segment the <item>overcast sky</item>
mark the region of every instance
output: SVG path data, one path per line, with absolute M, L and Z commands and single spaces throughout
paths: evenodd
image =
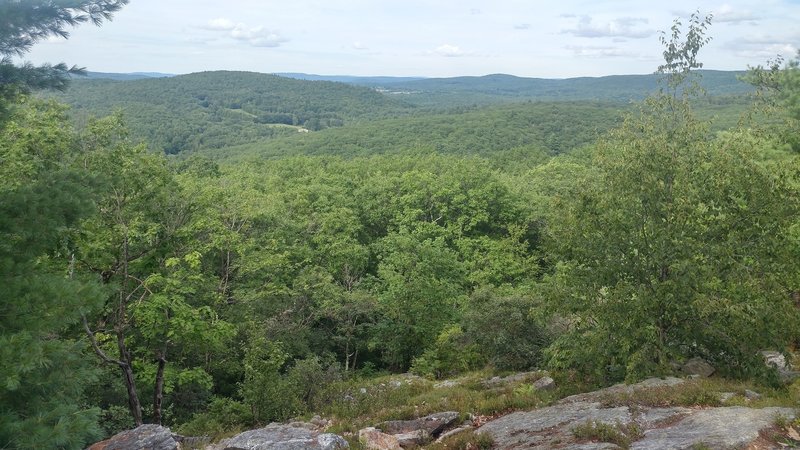
M 35 63 L 65 62 L 101 72 L 145 72 L 186 73 L 210 70 L 242 70 L 262 72 L 300 72 L 331 75 L 379 75 L 440 77 L 505 73 L 521 76 L 555 78 L 653 72 L 660 62 L 659 30 L 668 30 L 676 17 L 687 17 L 693 10 L 715 14 L 709 34 L 714 38 L 699 56 L 708 69 L 739 70 L 749 65 L 762 64 L 779 54 L 792 58 L 800 45 L 800 0 L 774 0 L 713 2 L 624 0 L 606 1 L 563 0 L 550 1 L 516 0 L 326 0 L 132 0 L 112 21 L 98 28 L 86 24 L 74 29 L 69 40 L 53 39 L 37 44 L 27 58 Z

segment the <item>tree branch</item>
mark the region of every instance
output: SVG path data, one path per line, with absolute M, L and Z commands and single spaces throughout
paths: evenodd
M 122 367 L 127 365 L 126 363 L 120 360 L 113 359 L 107 356 L 99 346 L 94 334 L 91 330 L 89 326 L 88 321 L 85 314 L 81 313 L 81 317 L 83 325 L 91 344 L 94 351 L 100 358 L 104 362 L 108 364 L 115 364 Z

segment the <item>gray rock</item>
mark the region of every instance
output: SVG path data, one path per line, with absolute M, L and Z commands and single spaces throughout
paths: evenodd
M 682 370 L 685 374 L 690 375 L 697 375 L 701 377 L 707 377 L 711 376 L 715 372 L 715 368 L 705 360 L 699 357 L 695 357 L 686 361 L 682 366 Z
M 368 450 L 402 450 L 398 440 L 395 436 L 381 432 L 375 428 L 369 427 L 359 431 L 359 442 Z
M 780 371 L 789 369 L 785 356 L 781 353 L 776 351 L 762 351 L 761 354 L 764 359 L 766 365 L 774 367 Z
M 436 437 L 445 429 L 453 424 L 459 418 L 459 413 L 451 411 L 432 414 L 418 419 L 399 421 L 386 421 L 375 426 L 384 433 L 393 434 L 399 434 L 413 432 L 420 430 L 425 430 L 431 437 Z
M 597 443 L 590 443 L 574 444 L 563 447 L 566 450 L 617 450 L 622 448 L 617 445 L 612 443 L 599 442 Z
M 456 380 L 444 380 L 434 384 L 434 388 L 448 388 L 458 386 L 460 385 L 460 382 Z
M 550 377 L 546 377 L 541 378 L 533 383 L 533 387 L 537 390 L 544 391 L 552 390 L 556 388 L 555 381 Z
M 473 430 L 473 427 L 470 425 L 463 425 L 459 427 L 448 431 L 440 435 L 436 442 L 440 442 L 443 440 L 455 435 L 468 431 Z
M 427 431 L 423 430 L 416 430 L 411 432 L 396 434 L 394 436 L 397 440 L 400 446 L 404 448 L 411 448 L 423 445 L 431 440 L 431 435 Z
M 477 430 L 478 433 L 487 433 L 494 439 L 495 448 L 502 449 L 522 448 L 549 449 L 559 444 L 576 443 L 572 430 L 577 426 L 590 422 L 599 422 L 614 425 L 627 425 L 634 420 L 633 413 L 626 407 L 610 408 L 603 408 L 600 402 L 571 402 L 526 412 L 517 412 L 499 418 L 486 424 Z
M 520 382 L 535 378 L 540 377 L 543 372 L 537 371 L 531 372 L 524 372 L 518 373 L 504 377 L 500 377 L 496 376 L 488 380 L 484 380 L 482 384 L 487 387 L 491 387 Z M 544 372 L 546 377 L 547 372 Z
M 633 443 L 630 448 L 636 450 L 690 449 L 694 447 L 705 446 L 710 449 L 723 449 L 744 448 L 759 437 L 759 431 L 773 425 L 777 416 L 781 416 L 791 419 L 795 417 L 795 412 L 787 408 L 775 408 L 753 409 L 741 407 L 725 407 L 701 410 L 697 410 L 682 420 L 668 427 L 647 430 L 643 439 Z
M 640 411 L 636 418 L 636 422 L 644 429 L 649 428 L 655 428 L 675 421 L 690 414 L 692 410 L 688 408 L 680 407 L 672 407 L 670 408 L 646 408 Z
M 94 444 L 88 448 L 92 450 L 174 450 L 178 449 L 178 442 L 168 428 L 153 424 L 145 424 L 134 429 L 121 432 L 107 440 Z
M 760 399 L 762 396 L 758 393 L 754 391 L 747 389 L 744 391 L 744 395 L 746 399 L 751 401 Z
M 215 450 L 333 450 L 349 448 L 349 444 L 340 436 L 328 433 L 319 433 L 304 427 L 279 424 L 271 424 L 266 427 L 259 429 L 247 431 L 231 438 L 222 441 L 211 448 Z
M 641 390 L 646 389 L 660 388 L 677 386 L 684 383 L 685 379 L 673 377 L 667 377 L 665 378 L 650 378 L 634 384 L 618 384 L 610 387 L 587 393 L 578 394 L 564 398 L 558 403 L 568 403 L 582 401 L 596 401 L 615 395 L 631 395 Z
M 723 392 L 719 394 L 719 399 L 721 403 L 723 403 L 727 402 L 736 396 L 736 393 L 730 392 Z

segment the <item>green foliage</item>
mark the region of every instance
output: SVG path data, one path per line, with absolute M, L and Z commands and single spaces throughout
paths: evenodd
M 745 130 L 730 132 L 709 140 L 706 126 L 694 119 L 687 95 L 660 94 L 646 102 L 640 116 L 632 119 L 598 145 L 582 181 L 582 188 L 568 193 L 569 197 L 553 197 L 552 207 L 560 211 L 550 222 L 550 250 L 559 260 L 548 279 L 549 297 L 557 319 L 567 324 L 568 332 L 558 337 L 547 353 L 553 367 L 574 368 L 605 381 L 639 378 L 669 371 L 669 362 L 678 358 L 699 355 L 712 361 L 726 374 L 752 377 L 761 365 L 756 352 L 764 348 L 782 348 L 797 338 L 791 323 L 799 316 L 787 293 L 793 290 L 796 267 L 791 253 L 795 243 L 791 236 L 797 212 L 795 166 L 765 159 L 776 143 Z M 678 58 L 687 58 L 685 63 L 692 67 L 695 49 L 685 56 L 681 46 Z M 691 33 L 702 35 L 703 26 L 693 23 Z M 683 74 L 681 63 L 671 69 Z
M 474 344 L 467 343 L 461 326 L 452 326 L 443 330 L 437 338 L 435 343 L 420 356 L 414 359 L 411 368 L 411 372 L 419 375 L 437 378 L 444 378 L 479 368 L 485 361 Z
M 756 103 L 752 116 L 764 115 L 766 119 L 766 125 L 756 123 L 755 125 L 786 143 L 796 152 L 800 149 L 800 140 L 797 136 L 800 128 L 800 57 L 788 61 L 784 64 L 783 58 L 778 57 L 773 61 L 769 62 L 767 67 L 758 66 L 751 69 L 741 78 L 756 87 Z
M 411 110 L 409 106 L 393 100 L 370 89 L 345 85 L 340 83 L 303 81 L 259 73 L 217 71 L 163 78 L 128 81 L 96 80 L 78 80 L 59 98 L 72 106 L 76 117 L 83 121 L 88 117 L 108 115 L 120 109 L 125 114 L 133 136 L 139 140 L 145 140 L 151 148 L 169 154 L 206 148 L 218 148 L 268 139 L 279 136 L 298 135 L 300 129 L 316 131 L 330 127 L 342 127 L 345 123 Z
M 493 448 L 494 440 L 488 433 L 476 433 L 470 430 L 458 434 L 442 441 L 435 443 L 425 448 L 433 450 L 489 450 Z
M 51 36 L 68 37 L 67 27 L 73 27 L 90 20 L 94 25 L 99 25 L 105 20 L 110 20 L 113 14 L 126 4 L 129 0 L 75 0 L 63 1 L 41 0 L 30 0 L 26 1 L 7 1 L 0 4 L 0 126 L 8 116 L 10 103 L 16 101 L 20 95 L 26 95 L 33 90 L 48 89 L 65 90 L 71 75 L 84 73 L 83 69 L 74 66 L 70 68 L 64 63 L 42 65 L 37 67 L 30 63 L 15 64 L 11 57 L 20 57 L 28 53 L 34 44 Z
M 65 126 L 61 109 L 36 103 L 29 109 L 19 110 L 0 138 L 0 155 L 22 170 L 16 173 L 9 171 L 0 183 L 0 278 L 3 289 L 0 305 L 0 446 L 4 448 L 80 448 L 100 433 L 97 424 L 98 410 L 82 404 L 83 390 L 95 375 L 82 354 L 82 345 L 66 332 L 79 321 L 82 313 L 97 307 L 102 294 L 95 281 L 74 274 L 70 256 L 73 249 L 66 237 L 70 229 L 92 212 L 92 193 L 86 187 L 91 184 L 85 175 L 67 168 L 73 141 L 69 133 L 61 131 Z
M 507 296 L 498 295 L 488 289 L 476 291 L 471 297 L 463 320 L 465 332 L 469 342 L 474 343 L 477 352 L 486 360 L 495 367 L 502 370 L 527 370 L 540 366 L 542 362 L 542 351 L 550 344 L 550 336 L 543 326 L 531 317 L 532 311 L 540 306 L 539 302 L 518 294 Z
M 253 423 L 253 418 L 251 409 L 241 402 L 228 398 L 215 398 L 210 402 L 205 410 L 196 414 L 188 421 L 180 426 L 177 430 L 180 433 L 187 436 L 209 436 L 215 440 L 238 430 L 245 426 Z
M 249 407 L 255 423 L 262 424 L 285 420 L 297 414 L 303 410 L 298 391 L 300 386 L 294 385 L 289 378 L 284 376 L 282 372 L 284 365 L 288 362 L 289 355 L 281 349 L 279 344 L 269 342 L 263 339 L 254 339 L 245 351 L 244 368 L 244 378 L 240 391 L 243 403 Z
M 629 448 L 631 443 L 641 438 L 642 434 L 641 430 L 635 422 L 627 424 L 617 423 L 613 425 L 605 422 L 590 421 L 576 426 L 572 429 L 573 435 L 580 440 L 593 440 L 612 443 L 617 445 L 624 449 Z

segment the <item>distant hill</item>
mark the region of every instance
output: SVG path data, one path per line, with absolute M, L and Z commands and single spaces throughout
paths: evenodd
M 122 81 L 127 81 L 152 78 L 158 78 L 171 77 L 176 75 L 154 72 L 145 72 L 123 73 L 116 73 L 94 72 L 89 71 L 85 77 L 77 77 L 80 79 L 106 79 Z
M 352 121 L 397 115 L 413 107 L 368 88 L 333 82 L 299 80 L 259 73 L 217 71 L 158 78 L 151 77 L 118 80 L 97 78 L 77 79 L 60 99 L 71 105 L 77 120 L 89 116 L 102 116 L 121 109 L 135 138 L 146 140 L 153 148 L 173 153 L 202 148 L 216 148 L 255 141 L 305 130 L 313 130 L 341 126 Z
M 582 100 L 627 102 L 640 100 L 659 89 L 659 75 L 654 74 L 642 75 L 622 75 L 557 79 L 526 78 L 503 74 L 496 74 L 477 77 L 432 78 L 418 80 L 391 82 L 384 85 L 385 90 L 396 95 L 406 101 L 420 105 L 435 105 L 481 104 L 524 100 L 569 101 Z M 745 72 L 737 71 L 715 71 L 708 70 L 696 72 L 701 75 L 700 82 L 710 96 L 731 95 L 739 95 L 752 92 L 752 87 L 737 78 Z
M 501 74 L 473 77 L 440 78 L 331 76 L 300 74 L 284 76 L 247 72 L 216 71 L 174 76 L 154 73 L 124 74 L 91 74 L 89 78 L 77 79 L 60 99 L 72 105 L 77 122 L 89 116 L 102 116 L 121 109 L 135 138 L 148 142 L 152 148 L 169 153 L 229 147 L 255 143 L 267 153 L 295 153 L 387 151 L 383 143 L 392 142 L 405 146 L 443 141 L 436 133 L 447 128 L 448 117 L 440 113 L 460 112 L 490 105 L 529 102 L 571 102 L 601 104 L 600 111 L 637 101 L 660 88 L 657 75 L 624 75 L 593 78 L 549 79 L 525 78 Z M 753 89 L 736 78 L 743 72 L 702 71 L 702 84 L 710 95 L 707 109 L 712 116 L 715 108 L 729 121 L 736 115 L 736 98 Z M 481 115 L 457 118 L 470 122 L 469 128 L 485 130 L 468 138 L 475 143 L 507 138 L 523 132 L 514 120 L 509 127 L 497 125 L 497 112 L 483 117 L 494 125 L 488 128 L 481 126 Z M 580 143 L 567 141 L 554 143 L 551 137 L 563 132 L 555 122 L 552 133 L 540 125 L 552 119 L 540 115 L 535 121 L 540 132 L 537 138 L 524 138 L 519 142 L 523 145 L 534 142 L 554 153 L 564 151 Z M 298 133 L 346 126 L 348 130 L 298 141 L 293 139 Z M 367 126 L 351 127 L 382 119 L 400 118 L 414 115 L 414 120 L 382 123 L 376 127 Z M 589 113 L 602 120 L 599 129 L 607 128 L 610 118 L 594 109 Z M 274 146 L 263 147 L 264 141 L 287 136 Z M 583 128 L 590 127 L 570 116 L 569 121 Z M 433 145 L 446 151 L 452 143 Z M 574 105 L 564 111 L 579 111 Z
M 606 131 L 621 122 L 623 114 L 630 106 L 613 103 L 575 102 L 525 102 L 475 108 L 470 108 L 444 113 L 418 115 L 378 120 L 356 124 L 344 128 L 328 129 L 317 133 L 297 134 L 260 142 L 224 149 L 220 152 L 206 151 L 207 155 L 223 159 L 235 159 L 256 156 L 270 158 L 291 155 L 332 155 L 351 157 L 379 154 L 393 154 L 419 150 L 439 153 L 479 155 L 492 158 L 507 158 L 510 165 L 518 158 L 526 159 L 530 155 L 552 155 L 566 152 L 594 141 Z
M 403 77 L 381 76 L 356 76 L 322 75 L 299 73 L 276 73 L 275 75 L 296 79 L 316 81 L 331 81 L 363 86 L 384 86 L 423 80 L 426 78 L 422 77 Z

